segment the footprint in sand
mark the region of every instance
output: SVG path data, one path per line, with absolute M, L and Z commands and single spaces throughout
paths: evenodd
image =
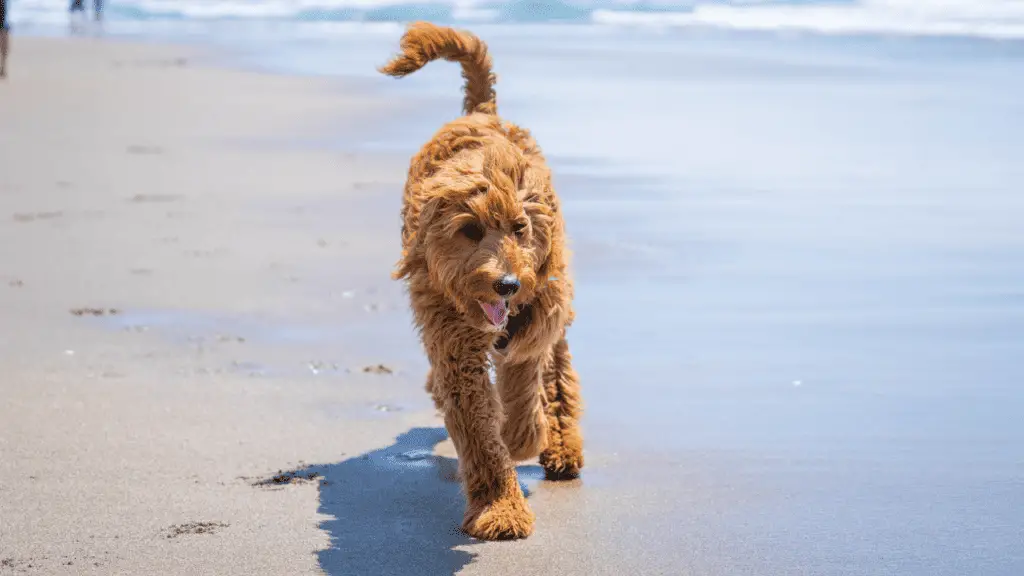
M 26 223 L 38 220 L 46 220 L 58 218 L 64 215 L 62 211 L 52 211 L 50 212 L 20 213 L 16 213 L 13 215 L 13 219 L 18 222 Z
M 154 59 L 130 61 L 121 61 L 117 60 L 111 62 L 111 66 L 115 68 L 130 67 L 155 67 L 159 68 L 170 67 L 183 67 L 187 65 L 187 59 L 182 57 L 168 59 Z
M 183 199 L 184 195 L 166 194 L 137 194 L 131 198 L 130 201 L 136 203 L 162 203 L 175 202 Z
M 126 152 L 130 154 L 143 155 L 158 155 L 164 152 L 163 148 L 158 146 L 140 145 L 130 145 L 126 148 Z

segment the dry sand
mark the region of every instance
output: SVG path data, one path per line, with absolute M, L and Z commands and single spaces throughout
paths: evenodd
M 396 252 L 398 195 L 405 159 L 362 156 L 316 145 L 326 138 L 347 134 L 388 110 L 329 81 L 280 77 L 218 70 L 194 65 L 205 57 L 192 49 L 89 41 L 15 38 L 10 79 L 0 84 L 0 282 L 0 573 L 77 574 L 319 574 L 317 552 L 328 545 L 328 535 L 318 528 L 318 479 L 262 487 L 254 482 L 308 462 L 336 462 L 385 445 L 414 425 L 437 426 L 421 389 L 422 371 L 414 365 L 419 351 L 402 315 L 401 292 L 387 276 Z M 397 321 L 394 342 L 352 337 L 390 311 Z M 395 373 L 362 372 L 363 365 L 387 364 Z M 404 357 L 391 353 L 391 343 L 402 344 Z

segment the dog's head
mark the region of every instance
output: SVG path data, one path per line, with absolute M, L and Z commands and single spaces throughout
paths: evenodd
M 447 164 L 422 183 L 425 200 L 420 207 L 417 229 L 399 270 L 399 276 L 409 276 L 417 270 L 425 271 L 432 288 L 446 297 L 471 324 L 488 331 L 502 331 L 510 314 L 515 314 L 522 305 L 531 302 L 558 252 L 552 250 L 552 241 L 558 234 L 549 174 L 546 168 L 530 164 L 514 145 L 493 145 Z

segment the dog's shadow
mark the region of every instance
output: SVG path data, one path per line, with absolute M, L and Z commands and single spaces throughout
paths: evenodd
M 444 428 L 414 428 L 396 438 L 395 444 L 335 464 L 311 466 L 295 473 L 302 476 L 317 473 L 321 481 L 319 513 L 329 517 L 320 525 L 330 536 L 331 546 L 319 553 L 320 566 L 329 575 L 430 575 L 453 574 L 469 563 L 475 555 L 455 548 L 477 542 L 460 531 L 460 525 L 465 503 L 457 478 L 457 460 L 433 454 L 434 447 L 448 437 Z M 542 478 L 543 470 L 538 466 L 521 466 L 517 469 L 522 483 Z M 528 486 L 524 485 L 524 492 L 529 496 Z

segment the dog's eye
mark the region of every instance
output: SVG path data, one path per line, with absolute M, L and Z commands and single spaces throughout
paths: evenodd
M 482 228 L 477 224 L 471 223 L 463 226 L 460 230 L 461 233 L 472 241 L 478 242 L 483 239 L 484 233 Z
M 526 228 L 526 224 L 522 222 L 517 222 L 512 225 L 512 229 L 514 233 L 517 237 L 522 237 L 525 233 Z

